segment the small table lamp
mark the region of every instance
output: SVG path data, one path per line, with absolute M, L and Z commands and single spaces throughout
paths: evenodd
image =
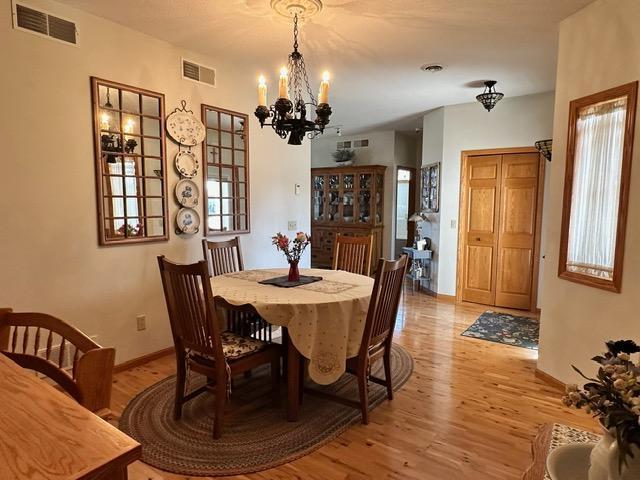
M 417 242 L 422 240 L 422 227 L 420 223 L 428 220 L 422 213 L 416 212 L 409 217 L 408 221 L 415 223 L 414 244 L 414 248 L 417 248 Z

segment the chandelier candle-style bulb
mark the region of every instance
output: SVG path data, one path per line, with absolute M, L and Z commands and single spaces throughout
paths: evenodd
M 129 134 L 133 133 L 134 126 L 135 124 L 133 120 L 132 119 L 128 119 L 124 126 L 124 133 Z
M 279 87 L 279 98 L 284 98 L 289 99 L 288 86 L 288 72 L 286 67 L 282 67 L 280 72 Z
M 261 74 L 259 78 L 258 89 L 258 105 L 261 106 L 267 106 L 267 87 L 265 77 Z
M 109 130 L 110 128 L 110 116 L 107 112 L 103 112 L 101 115 L 100 120 L 101 129 L 104 130 Z
M 318 104 L 328 104 L 329 92 L 329 82 L 330 76 L 328 71 L 325 71 L 323 74 L 318 96 Z

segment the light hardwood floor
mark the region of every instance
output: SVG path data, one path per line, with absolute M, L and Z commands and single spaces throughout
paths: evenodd
M 355 425 L 336 440 L 307 456 L 278 468 L 251 475 L 224 478 L 245 479 L 414 479 L 418 480 L 467 479 L 519 479 L 530 462 L 530 445 L 539 425 L 548 422 L 560 422 L 598 432 L 597 423 L 584 413 L 566 409 L 560 404 L 561 391 L 546 384 L 534 376 L 537 352 L 459 336 L 487 308 L 474 305 L 451 305 L 419 293 L 412 293 L 410 287 L 405 293 L 394 339 L 410 351 L 415 361 L 413 376 L 391 402 L 386 402 L 371 412 L 370 425 Z M 115 375 L 112 408 L 118 415 L 133 395 L 174 372 L 174 358 L 168 356 Z M 189 478 L 161 472 L 138 461 L 128 468 L 131 480 L 166 479 L 176 480 Z

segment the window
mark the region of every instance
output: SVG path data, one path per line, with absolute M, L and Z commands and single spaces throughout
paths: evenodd
M 559 273 L 560 277 L 576 282 L 617 292 L 620 292 L 630 175 L 631 157 L 634 129 L 637 89 L 637 82 L 609 90 L 571 102 L 568 141 Z
M 203 147 L 203 156 L 206 160 L 205 190 L 207 198 L 204 215 L 207 219 L 207 235 L 249 232 L 249 200 L 248 145 L 248 115 L 210 106 L 202 105 L 202 118 L 206 128 L 206 140 Z
M 92 77 L 92 96 L 94 120 L 95 150 L 99 228 L 99 241 L 101 245 L 113 245 L 137 242 L 161 241 L 168 239 L 167 220 L 165 143 L 164 134 L 164 95 Z

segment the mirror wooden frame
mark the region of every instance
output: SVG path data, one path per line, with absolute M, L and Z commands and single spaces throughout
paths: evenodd
M 558 276 L 562 278 L 577 283 L 618 293 L 621 289 L 624 252 L 631 173 L 631 167 L 635 127 L 638 82 L 637 81 L 574 100 L 570 102 L 565 178 Z M 624 133 L 621 173 L 621 179 L 613 272 L 611 280 L 600 278 L 582 273 L 568 271 L 567 266 L 569 231 L 571 212 L 577 135 L 576 128 L 579 112 L 586 107 L 596 104 L 616 99 L 622 97 L 627 97 L 627 106 Z
M 169 239 L 167 188 L 166 139 L 165 128 L 165 103 L 163 94 L 91 76 L 92 111 L 93 115 L 95 172 L 98 230 L 98 242 L 102 246 L 125 245 L 165 241 Z M 127 216 L 125 206 L 123 217 L 110 217 L 105 215 L 105 198 L 110 198 L 104 187 L 105 177 L 114 176 L 103 169 L 104 156 L 121 157 L 122 163 L 126 157 L 141 158 L 142 171 L 132 177 L 142 184 L 142 195 L 138 194 L 138 184 L 135 196 L 127 196 L 124 181 L 127 177 L 123 167 L 123 187 L 122 198 L 125 205 L 127 198 L 137 198 L 140 210 L 135 217 Z M 141 145 L 141 153 L 128 153 L 124 151 L 127 133 L 123 127 L 125 116 L 138 117 L 143 122 L 146 117 L 158 122 L 158 135 L 146 135 L 143 124 L 138 126 L 139 131 L 129 135 L 137 138 Z M 116 115 L 120 124 L 113 134 L 121 136 L 123 150 L 103 152 L 101 114 L 105 111 L 109 111 Z M 124 225 L 129 226 L 128 218 L 138 218 L 143 234 L 129 235 L 125 226 L 122 238 L 108 235 L 104 223 L 109 220 L 124 220 Z M 107 108 L 100 104 L 100 90 L 101 86 L 118 92 L 117 108 Z M 124 109 L 122 103 L 122 92 L 128 92 L 139 96 L 139 112 L 130 112 Z M 158 99 L 158 115 L 144 114 L 143 97 Z M 147 179 L 161 179 L 161 195 L 146 195 Z M 161 168 L 161 176 L 154 169 L 154 176 L 145 175 L 145 162 L 147 158 L 159 161 Z M 149 219 L 162 219 L 162 235 L 148 236 Z M 161 200 L 162 215 L 147 215 L 147 200 Z M 146 141 L 159 141 L 160 155 L 144 155 L 144 146 Z
M 203 183 L 204 201 L 203 212 L 205 224 L 205 236 L 213 236 L 250 233 L 250 179 L 249 156 L 249 116 L 243 113 L 209 105 L 201 104 L 201 118 L 207 133 L 203 146 Z M 233 190 L 230 197 L 224 197 L 221 190 L 217 195 L 208 192 L 207 185 L 210 167 L 217 170 L 221 179 L 223 170 L 232 170 L 232 176 L 231 185 Z M 231 213 L 225 215 L 223 211 L 215 215 L 209 215 L 209 201 L 219 199 L 221 206 L 224 199 L 233 199 L 233 208 Z M 230 217 L 232 224 L 232 228 L 218 230 L 209 228 L 209 218 L 219 216 L 222 226 L 224 217 Z M 232 157 L 231 164 L 224 163 L 222 157 L 223 150 L 231 152 Z M 235 159 L 236 152 L 244 152 L 244 160 L 242 166 L 236 164 Z M 213 125 L 209 124 L 207 113 L 215 112 L 217 116 L 217 124 Z M 222 115 L 230 117 L 231 126 L 229 131 L 222 124 Z M 231 141 L 230 145 L 223 145 L 222 135 L 230 135 Z M 236 148 L 236 141 L 239 134 L 242 139 L 244 148 Z M 235 119 L 242 121 L 242 131 L 235 130 Z M 244 169 L 243 182 L 237 179 L 239 167 Z M 214 161 L 209 161 L 209 148 L 214 150 Z M 209 143 L 210 133 L 215 135 L 215 143 Z M 244 185 L 244 196 L 239 193 L 240 185 Z M 215 160 L 215 152 L 217 148 L 220 160 Z M 244 202 L 244 214 L 240 207 Z

